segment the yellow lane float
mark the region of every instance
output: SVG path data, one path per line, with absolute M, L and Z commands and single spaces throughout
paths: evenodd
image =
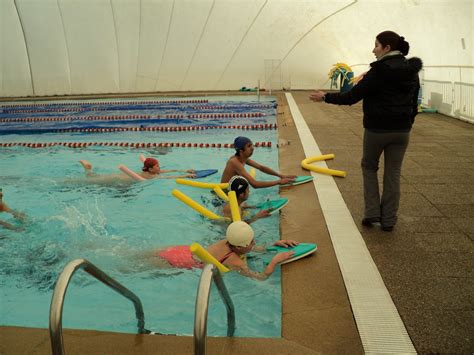
M 228 187 L 228 183 L 208 183 L 185 179 L 176 179 L 176 183 L 200 188 L 213 189 L 217 186 L 221 188 L 221 189 L 225 189 Z
M 329 175 L 343 177 L 345 177 L 347 173 L 344 171 L 337 170 L 310 165 L 310 164 L 314 162 L 332 159 L 336 156 L 333 154 L 325 154 L 327 155 L 323 155 L 306 158 L 307 159 L 302 160 L 301 165 L 303 168 L 314 172 Z
M 229 272 L 230 270 L 216 259 L 199 244 L 197 243 L 192 243 L 189 248 L 192 254 L 196 255 L 199 259 L 205 263 L 209 263 L 215 265 L 219 270 L 221 272 L 226 273 L 224 272 Z
M 220 216 L 202 206 L 183 193 L 176 189 L 172 189 L 172 195 L 178 199 L 206 217 L 210 219 L 217 220 L 221 220 L 230 221 L 230 219 L 226 217 Z

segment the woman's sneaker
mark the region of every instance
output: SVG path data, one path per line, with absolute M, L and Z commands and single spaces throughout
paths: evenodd
M 363 218 L 361 223 L 363 224 L 361 225 L 368 227 L 372 227 L 374 223 L 378 223 L 380 222 L 380 218 L 376 217 L 371 217 L 373 218 Z
M 389 232 L 393 231 L 394 227 L 395 226 L 385 226 L 381 225 L 383 226 L 381 227 L 383 231 Z

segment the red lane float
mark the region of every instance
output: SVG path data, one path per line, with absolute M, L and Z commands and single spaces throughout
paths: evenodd
M 153 119 L 158 119 L 162 118 L 167 119 L 209 119 L 232 118 L 255 118 L 264 117 L 266 114 L 259 112 L 255 112 L 253 113 L 220 113 L 192 114 L 188 115 L 180 114 L 170 114 L 162 116 L 156 115 L 132 115 L 116 116 L 118 115 L 110 116 L 76 116 L 42 117 L 8 118 L 0 119 L 0 122 L 4 123 L 15 122 L 44 122 L 67 121 L 110 121 L 122 120 Z M 19 112 L 9 111 L 11 113 L 31 113 L 34 111 L 24 110 Z
M 45 122 L 64 121 L 68 121 L 85 120 L 89 121 L 91 120 L 96 121 L 107 120 L 105 121 L 119 120 L 142 119 L 159 119 L 159 116 L 143 115 L 128 115 L 124 116 L 82 116 L 48 117 L 30 117 L 22 118 L 4 119 L 0 119 L 0 122 L 4 123 L 13 122 Z
M 117 106 L 122 105 L 130 105 L 167 104 L 208 103 L 208 99 L 190 99 L 188 100 L 185 99 L 181 100 L 157 100 L 135 101 L 99 101 L 71 103 L 66 102 L 62 103 L 47 103 L 25 104 L 10 104 L 0 105 L 1 108 L 18 108 L 41 107 L 45 107 L 66 106 L 57 109 L 62 110 L 68 111 L 67 107 L 76 107 L 84 105 L 113 105 Z M 91 110 L 88 108 L 84 110 Z M 21 112 L 27 112 L 22 110 Z M 38 112 L 43 112 L 41 111 L 35 111 Z

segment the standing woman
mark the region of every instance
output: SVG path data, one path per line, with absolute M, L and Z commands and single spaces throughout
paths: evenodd
M 404 58 L 409 53 L 409 44 L 403 37 L 392 31 L 384 31 L 377 35 L 373 52 L 377 60 L 370 64 L 371 68 L 358 83 L 347 93 L 326 93 L 322 91 L 315 91 L 310 95 L 310 99 L 316 102 L 323 102 L 341 105 L 351 105 L 363 99 L 364 127 L 363 155 L 361 165 L 363 174 L 365 210 L 362 222 L 363 226 L 371 226 L 375 223 L 380 222 L 384 231 L 392 231 L 396 223 L 400 197 L 400 179 L 402 162 L 409 142 L 410 131 L 417 112 L 417 102 L 419 87 L 418 73 L 422 67 L 422 60 L 416 57 L 408 59 Z M 381 153 L 384 152 L 384 170 L 382 199 L 380 198 L 377 174 Z

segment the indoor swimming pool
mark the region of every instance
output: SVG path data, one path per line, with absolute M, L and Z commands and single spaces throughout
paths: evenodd
M 17 226 L 19 231 L 0 229 L 0 282 L 2 286 L 2 325 L 47 328 L 50 302 L 57 277 L 67 263 L 76 258 L 86 258 L 139 296 L 145 310 L 145 328 L 165 334 L 191 335 L 193 331 L 195 298 L 201 270 L 162 269 L 154 267 L 144 255 L 158 248 L 170 245 L 187 245 L 197 241 L 205 246 L 220 239 L 225 233 L 225 225 L 207 219 L 172 196 L 170 191 L 176 188 L 207 208 L 218 213 L 215 196 L 210 191 L 177 184 L 174 179 L 151 180 L 138 183 L 124 182 L 108 184 L 95 184 L 87 179 L 79 160 L 89 160 L 97 174 L 120 174 L 117 165 L 124 164 L 136 172 L 141 169 L 140 154 L 157 158 L 162 169 L 219 169 L 218 173 L 200 181 L 218 182 L 226 161 L 235 151 L 227 146 L 239 135 L 248 136 L 254 142 L 265 142 L 265 147 L 256 147 L 254 154 L 255 160 L 278 171 L 278 160 L 275 100 L 268 96 L 257 103 L 255 96 L 202 98 L 180 102 L 169 99 L 152 99 L 90 102 L 59 102 L 54 105 L 3 105 L 0 117 L 1 144 L 0 177 L 5 201 L 10 207 L 26 214 L 26 221 L 20 222 L 1 214 L 0 218 Z M 132 304 L 84 272 L 77 272 L 69 286 L 63 312 L 63 327 L 136 333 L 136 320 Z M 263 283 L 232 273 L 226 274 L 224 279 L 236 311 L 236 335 L 243 337 L 279 337 L 281 333 L 281 300 L 280 269 Z M 226 311 L 214 286 L 209 307 L 208 334 L 214 336 L 226 336 Z M 257 244 L 267 244 L 279 238 L 279 214 L 253 223 Z M 249 205 L 278 197 L 278 187 L 251 190 Z M 272 255 L 256 254 L 249 258 L 250 267 L 261 271 Z M 258 180 L 272 180 L 271 176 L 257 172 Z

